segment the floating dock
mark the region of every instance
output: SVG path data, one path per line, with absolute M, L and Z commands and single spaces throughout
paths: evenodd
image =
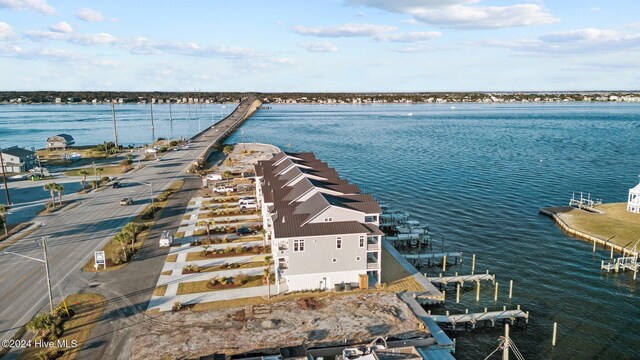
M 524 319 L 526 324 L 528 325 L 529 313 L 521 310 L 518 305 L 518 309 L 508 310 L 505 308 L 501 311 L 493 311 L 489 312 L 487 311 L 480 313 L 470 313 L 450 315 L 429 315 L 436 323 L 447 324 L 451 325 L 454 331 L 457 325 L 462 324 L 466 325 L 471 324 L 472 328 L 475 329 L 477 323 L 481 322 L 484 323 L 491 323 L 491 326 L 495 326 L 496 322 L 501 320 L 508 321 L 513 325 L 516 320 L 520 319 Z
M 495 281 L 495 274 L 490 274 L 486 274 L 466 275 L 446 276 L 434 277 L 427 277 L 427 280 L 434 284 L 441 285 L 445 286 L 451 283 L 460 283 L 463 287 L 465 282 L 491 281 Z

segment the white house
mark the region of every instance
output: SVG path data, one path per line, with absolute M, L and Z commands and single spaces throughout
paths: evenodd
M 633 188 L 629 189 L 628 202 L 627 207 L 627 211 L 634 213 L 640 213 L 640 183 Z
M 310 153 L 287 153 L 281 152 L 269 161 L 261 161 L 256 166 L 256 194 L 262 210 L 264 228 L 270 241 L 275 265 L 276 284 L 279 293 L 284 284 L 288 291 L 333 289 L 338 283 L 355 285 L 381 281 L 381 237 L 383 233 L 378 229 L 380 210 L 378 203 L 369 195 L 360 194 L 358 187 L 339 177 L 336 171 Z
M 35 162 L 36 158 L 34 152 L 26 149 L 15 146 L 7 148 L 0 150 L 0 156 L 2 156 L 2 161 L 4 164 L 4 168 L 0 170 L 1 170 L 7 173 L 16 173 L 25 172 L 31 169 L 35 166 Z
M 57 134 L 59 135 L 52 136 L 47 139 L 46 149 L 50 150 L 61 149 L 67 149 L 75 144 L 74 138 L 70 135 L 66 134 Z

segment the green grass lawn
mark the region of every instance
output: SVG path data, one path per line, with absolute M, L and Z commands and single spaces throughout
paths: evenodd
M 103 171 L 99 175 L 99 177 L 115 175 L 122 174 L 123 172 L 123 167 L 118 165 L 113 166 L 106 166 L 102 167 Z M 66 171 L 65 174 L 67 176 L 83 176 L 79 171 L 85 170 L 89 172 L 89 175 L 87 175 L 87 181 L 92 181 L 95 177 L 94 170 L 91 166 L 87 168 L 83 168 Z
M 640 214 L 631 213 L 626 210 L 627 203 L 611 203 L 598 206 L 596 209 L 605 212 L 602 214 L 594 213 L 574 208 L 567 212 L 556 213 L 566 224 L 575 230 L 581 232 L 604 239 L 609 239 L 615 235 L 611 242 L 617 245 L 632 247 L 640 238 Z

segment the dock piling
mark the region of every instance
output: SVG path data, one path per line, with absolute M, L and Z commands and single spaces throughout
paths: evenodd
M 476 256 L 474 253 L 472 256 L 472 264 L 471 275 L 474 275 L 475 267 L 475 262 Z
M 457 284 L 456 287 L 456 304 L 460 303 L 459 302 L 460 292 L 460 284 Z
M 494 301 L 495 302 L 497 302 L 498 297 L 498 293 L 499 283 L 496 282 L 495 284 Z
M 592 252 L 595 253 L 596 249 L 596 242 L 594 239 L 593 244 L 593 248 Z
M 479 301 L 480 293 L 480 282 L 478 279 L 476 282 L 476 301 Z
M 509 299 L 512 299 L 513 282 L 513 280 L 510 280 L 509 291 Z
M 610 256 L 610 260 L 613 260 L 613 253 L 614 251 L 613 244 L 611 244 Z
M 552 346 L 554 346 L 556 345 L 557 327 L 557 322 L 554 322 L 553 327 L 552 344 Z
M 443 257 L 442 267 L 442 271 L 445 272 L 446 272 L 447 257 L 445 254 Z

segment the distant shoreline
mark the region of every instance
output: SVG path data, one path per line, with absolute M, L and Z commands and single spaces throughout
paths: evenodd
M 400 103 L 515 103 L 574 102 L 640 102 L 640 91 L 591 91 L 553 92 L 441 92 L 385 93 L 381 92 L 361 93 L 224 93 L 201 92 L 191 93 L 167 92 L 94 92 L 72 91 L 68 92 L 50 91 L 28 91 L 24 92 L 14 91 L 0 92 L 0 104 L 27 104 L 31 105 L 42 104 L 146 104 L 151 103 L 160 105 L 169 103 L 174 104 L 203 105 L 235 103 L 250 95 L 255 95 L 266 104 L 377 104 Z

